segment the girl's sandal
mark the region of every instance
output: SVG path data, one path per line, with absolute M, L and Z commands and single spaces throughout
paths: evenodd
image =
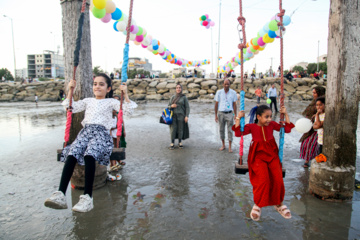
M 260 220 L 261 212 L 261 208 L 256 205 L 254 205 L 251 211 L 250 215 L 251 219 L 255 221 L 259 221 Z M 257 216 L 258 217 L 254 217 L 253 214 Z
M 120 160 L 119 165 L 123 166 L 127 164 L 123 161 L 121 161 Z
M 117 169 L 117 165 L 113 165 L 115 166 L 110 167 L 110 171 L 116 171 Z
M 170 150 L 174 150 L 174 144 L 171 144 L 169 148 Z
M 289 209 L 288 209 L 286 205 L 282 205 L 278 207 L 276 206 L 273 207 L 280 213 L 280 215 L 286 219 L 290 219 L 291 217 L 291 213 Z

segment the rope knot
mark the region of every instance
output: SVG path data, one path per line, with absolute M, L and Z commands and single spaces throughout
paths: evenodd
M 246 21 L 247 20 L 243 17 L 241 16 L 240 15 L 237 19 L 240 25 L 244 25 Z
M 246 48 L 246 44 L 245 43 L 242 43 L 238 44 L 238 49 L 242 50 L 242 49 Z
M 283 17 L 285 14 L 285 10 L 283 9 L 279 11 L 281 12 L 276 15 L 279 17 Z

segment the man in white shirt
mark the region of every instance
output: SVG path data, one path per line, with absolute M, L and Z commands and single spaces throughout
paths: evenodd
M 230 88 L 230 81 L 227 79 L 225 79 L 223 85 L 224 88 L 217 91 L 214 100 L 216 101 L 215 106 L 215 120 L 219 125 L 220 137 L 222 142 L 222 146 L 219 150 L 221 151 L 225 149 L 225 125 L 227 124 L 228 135 L 229 145 L 229 152 L 232 152 L 231 145 L 233 136 L 232 127 L 234 123 L 234 115 L 236 118 L 236 106 L 237 96 L 235 91 Z
M 277 105 L 277 92 L 274 84 L 273 83 L 271 87 L 268 91 L 268 97 L 269 97 L 271 101 L 270 106 L 271 111 L 272 109 L 272 105 L 274 104 L 275 111 L 276 113 L 278 112 Z

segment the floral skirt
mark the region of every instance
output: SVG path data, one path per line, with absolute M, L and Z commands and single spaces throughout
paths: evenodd
M 73 143 L 65 147 L 62 152 L 60 161 L 65 162 L 68 156 L 71 155 L 75 157 L 79 165 L 85 165 L 84 156 L 89 155 L 93 157 L 99 164 L 107 166 L 109 163 L 110 156 L 112 152 L 113 146 L 113 140 L 108 131 L 104 126 L 100 125 L 93 124 L 89 124 L 84 127 L 79 133 L 77 137 Z

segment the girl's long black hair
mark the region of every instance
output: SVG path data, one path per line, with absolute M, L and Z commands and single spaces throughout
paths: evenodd
M 107 87 L 110 87 L 111 88 L 110 92 L 106 94 L 105 98 L 113 98 L 112 80 L 111 79 L 107 74 L 103 73 L 100 73 L 95 76 L 97 77 L 103 77 L 106 81 Z
M 271 108 L 269 106 L 265 105 L 259 105 L 261 106 L 256 106 L 253 108 L 251 110 L 249 115 L 250 117 L 249 123 L 258 123 L 257 115 L 261 115 L 260 116 L 267 110 L 271 110 Z

